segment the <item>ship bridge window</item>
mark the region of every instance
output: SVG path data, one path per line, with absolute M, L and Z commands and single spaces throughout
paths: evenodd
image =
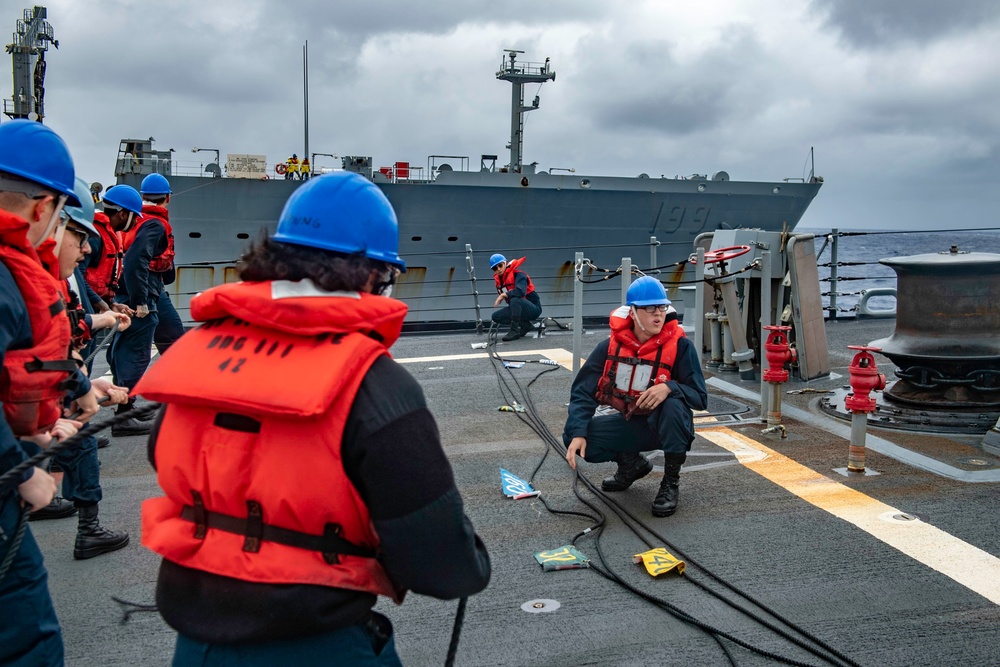
M 201 238 L 202 234 L 199 232 L 191 232 L 188 234 L 190 238 L 196 239 Z
M 453 242 L 457 241 L 459 237 L 455 236 L 449 236 L 448 239 L 448 241 Z
M 238 233 L 236 238 L 243 240 L 249 239 L 249 234 L 247 233 Z

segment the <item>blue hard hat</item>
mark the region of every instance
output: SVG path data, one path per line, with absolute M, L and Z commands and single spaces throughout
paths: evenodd
M 284 205 L 273 240 L 351 254 L 360 253 L 372 259 L 383 261 L 406 270 L 404 261 L 398 256 L 398 221 L 390 202 L 376 185 L 358 174 L 347 172 L 335 172 L 313 178 L 296 190 Z
M 74 206 L 66 205 L 63 209 L 66 214 L 74 221 L 87 229 L 92 236 L 98 236 L 98 231 L 93 223 L 95 208 L 93 200 L 90 194 L 90 188 L 86 181 L 80 178 L 75 178 L 75 196 L 81 200 L 81 206 Z
M 138 191 L 128 185 L 120 184 L 122 185 L 116 185 L 108 189 L 104 197 L 104 202 L 132 212 L 137 214 L 141 214 L 142 208 L 142 199 Z
M 497 253 L 490 256 L 489 262 L 491 269 L 503 262 L 507 261 L 504 255 Z
M 40 123 L 22 119 L 0 124 L 0 171 L 21 177 L 68 197 L 67 203 L 78 206 L 80 202 L 74 191 L 75 170 L 72 158 L 64 141 L 51 129 Z M 87 199 L 91 198 L 88 190 Z
M 140 190 L 142 195 L 167 195 L 172 194 L 168 180 L 162 174 L 154 173 L 145 177 L 141 183 Z
M 650 276 L 642 276 L 630 285 L 626 294 L 626 305 L 632 306 L 667 305 L 672 303 L 667 297 L 664 287 L 658 280 Z

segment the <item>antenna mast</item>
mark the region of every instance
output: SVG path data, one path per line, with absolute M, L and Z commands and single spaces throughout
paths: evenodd
M 6 52 L 12 55 L 13 65 L 13 93 L 11 99 L 4 99 L 4 113 L 12 119 L 25 119 L 42 121 L 44 117 L 44 82 L 46 65 L 45 55 L 50 41 L 56 49 L 60 44 L 55 40 L 52 26 L 46 21 L 47 13 L 46 7 L 37 6 L 24 10 L 24 18 L 17 21 L 12 43 L 6 45 Z
M 525 53 L 519 50 L 505 49 L 506 54 L 503 58 L 501 70 L 496 73 L 496 78 L 512 83 L 510 155 L 509 171 L 517 173 L 521 172 L 523 143 L 524 114 L 539 107 L 540 98 L 536 95 L 531 106 L 524 106 L 523 86 L 527 83 L 543 83 L 550 80 L 555 81 L 556 73 L 550 69 L 549 57 L 543 64 L 533 63 L 516 63 L 517 54 Z

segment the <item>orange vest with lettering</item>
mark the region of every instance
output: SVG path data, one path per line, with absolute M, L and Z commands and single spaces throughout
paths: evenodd
M 354 398 L 368 369 L 399 336 L 407 308 L 401 302 L 371 294 L 319 292 L 309 281 L 223 284 L 191 299 L 192 317 L 206 323 L 184 335 L 141 379 L 135 393 L 167 404 L 156 443 L 157 477 L 165 495 L 142 503 L 142 543 L 161 556 L 183 566 L 247 581 L 271 584 L 314 584 L 387 595 L 400 603 L 405 592 L 395 587 L 376 558 L 379 542 L 364 502 L 346 474 L 341 457 L 341 438 Z M 319 545 L 332 535 L 343 541 Z

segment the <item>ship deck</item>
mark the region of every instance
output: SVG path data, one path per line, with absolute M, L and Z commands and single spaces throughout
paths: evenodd
M 1000 513 L 996 512 L 1000 459 L 982 451 L 977 438 L 870 429 L 867 466 L 878 475 L 844 476 L 836 471 L 847 463 L 849 423 L 832 419 L 817 409 L 818 393 L 784 394 L 786 438 L 761 434 L 757 382 L 741 382 L 735 373 L 710 375 L 711 411 L 741 414 L 703 420 L 681 479 L 681 508 L 673 517 L 654 519 L 648 509 L 658 484 L 658 470 L 612 498 L 649 529 L 638 538 L 616 514 L 599 504 L 608 519 L 598 542 L 607 566 L 628 584 L 703 623 L 700 629 L 589 569 L 544 572 L 532 553 L 562 547 L 593 522 L 577 516 L 551 515 L 538 497 L 511 501 L 500 492 L 500 467 L 526 479 L 538 468 L 533 482 L 551 508 L 593 513 L 573 495 L 573 473 L 547 445 L 513 412 L 497 411 L 506 402 L 486 351 L 470 348 L 486 336 L 467 333 L 431 336 L 405 335 L 392 352 L 420 382 L 435 416 L 468 513 L 490 550 L 494 570 L 490 587 L 468 601 L 456 665 L 723 665 L 728 658 L 704 626 L 803 664 L 851 664 L 819 659 L 769 627 L 788 627 L 756 605 L 762 605 L 859 665 L 977 665 L 1000 664 Z M 126 625 L 112 596 L 143 603 L 152 602 L 158 558 L 139 545 L 141 500 L 159 493 L 142 437 L 118 438 L 101 453 L 104 494 L 101 516 L 107 526 L 131 531 L 133 541 L 126 549 L 85 561 L 71 559 L 76 520 L 35 522 L 31 526 L 45 554 L 53 599 L 63 628 L 68 665 L 168 665 L 175 636 L 156 613 L 135 614 Z M 397 648 L 406 665 L 432 665 L 444 663 L 457 604 L 411 594 L 401 607 L 382 600 L 377 607 L 395 623 Z M 846 384 L 852 344 L 864 344 L 892 332 L 893 320 L 852 321 L 827 324 L 833 374 L 829 379 L 790 383 L 785 389 L 832 390 Z M 546 370 L 529 389 L 537 414 L 556 437 L 561 432 L 572 374 L 565 368 L 529 363 L 510 371 L 522 387 Z M 550 329 L 544 337 L 523 339 L 495 348 L 506 359 L 571 361 L 571 334 Z M 651 578 L 631 556 L 660 545 L 687 561 L 687 572 Z M 775 664 L 774 658 L 722 641 L 739 666 Z M 598 544 L 593 532 L 575 542 L 579 550 L 599 565 Z M 581 474 L 598 485 L 614 464 L 583 464 Z M 583 338 L 587 351 L 608 332 L 591 328 Z M 525 603 L 546 600 L 540 614 L 523 611 Z M 748 610 L 733 609 L 706 588 Z M 880 370 L 891 375 L 891 365 L 879 356 Z M 599 503 L 587 490 L 580 489 L 587 501 Z

